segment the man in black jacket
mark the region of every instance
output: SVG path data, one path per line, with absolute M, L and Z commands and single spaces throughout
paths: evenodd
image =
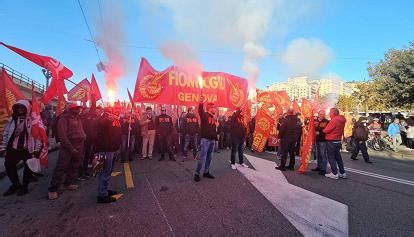
M 212 154 L 217 136 L 216 128 L 217 126 L 217 122 L 215 117 L 216 113 L 216 108 L 214 103 L 207 103 L 207 112 L 204 111 L 204 106 L 203 102 L 205 97 L 201 95 L 198 110 L 201 122 L 201 128 L 200 132 L 201 140 L 201 149 L 199 158 L 197 162 L 194 179 L 196 182 L 200 182 L 200 172 L 204 163 L 204 170 L 203 177 L 214 179 L 214 176 L 209 173 L 210 164 L 212 159 Z
M 174 155 L 171 148 L 171 138 L 173 131 L 173 125 L 172 118 L 168 115 L 166 113 L 166 107 L 162 105 L 161 111 L 161 115 L 157 116 L 155 122 L 156 133 L 157 133 L 160 150 L 161 156 L 158 161 L 161 161 L 165 159 L 165 153 L 168 152 L 170 160 L 175 161 Z
M 113 115 L 108 111 L 100 116 L 97 127 L 97 137 L 105 139 L 100 139 L 96 141 L 95 146 L 97 155 L 101 155 L 105 156 L 102 172 L 98 173 L 97 177 L 98 183 L 98 190 L 97 203 L 109 203 L 114 202 L 117 200 L 112 196 L 117 194 L 117 192 L 108 189 L 110 179 L 114 163 L 114 155 L 119 149 L 121 145 L 122 137 L 121 125 L 119 120 L 117 116 Z
M 236 169 L 235 160 L 236 151 L 238 153 L 239 161 L 239 165 L 248 168 L 248 165 L 244 164 L 243 157 L 243 146 L 246 139 L 246 127 L 244 124 L 243 110 L 239 109 L 229 118 L 230 125 L 231 139 L 231 167 L 234 171 Z
M 354 126 L 352 130 L 352 136 L 354 140 L 354 146 L 351 157 L 349 157 L 353 160 L 358 160 L 357 157 L 360 150 L 366 163 L 373 163 L 370 159 L 369 155 L 367 151 L 366 141 L 368 140 L 369 131 L 367 127 L 365 126 L 363 122 L 355 122 Z
M 196 159 L 198 143 L 197 141 L 199 130 L 199 124 L 198 119 L 195 115 L 194 113 L 194 109 L 192 107 L 188 107 L 188 112 L 184 120 L 183 121 L 182 125 L 184 137 L 184 141 L 183 162 L 187 159 L 188 152 L 189 146 L 191 146 L 193 150 L 193 157 L 194 161 Z
M 314 146 L 314 157 L 316 157 L 317 161 L 317 167 L 311 171 L 314 171 L 319 172 L 320 175 L 324 175 L 326 174 L 327 162 L 327 145 L 325 137 L 325 133 L 323 131 L 329 122 L 330 121 L 326 119 L 325 111 L 321 109 L 318 113 L 318 117 L 315 121 L 315 126 L 316 142 Z
M 281 148 L 281 155 L 282 157 L 280 166 L 275 168 L 282 171 L 286 171 L 286 167 L 290 170 L 294 170 L 295 160 L 295 145 L 298 139 L 301 129 L 302 125 L 300 119 L 294 113 L 293 109 L 289 109 L 287 112 L 287 116 L 282 120 L 279 131 L 279 136 Z M 285 167 L 286 163 L 288 152 L 290 157 L 289 166 Z

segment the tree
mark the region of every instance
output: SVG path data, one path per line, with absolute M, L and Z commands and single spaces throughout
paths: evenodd
M 409 109 L 413 109 L 414 105 L 414 43 L 410 43 L 410 46 L 399 50 L 395 49 L 391 49 L 379 63 L 375 64 L 369 63 L 368 70 L 369 74 L 373 81 L 374 88 L 384 99 L 389 101 L 389 104 L 393 107 Z
M 353 93 L 352 97 L 354 98 L 355 102 L 358 106 L 358 110 L 367 112 L 370 111 L 374 111 L 389 110 L 390 106 L 389 98 L 382 95 L 378 92 L 378 83 L 373 80 L 361 83 L 356 86 L 357 90 Z
M 337 107 L 342 111 L 347 111 L 349 112 L 357 110 L 358 103 L 355 97 L 351 95 L 341 95 L 340 97 L 339 95 L 338 101 L 336 104 Z

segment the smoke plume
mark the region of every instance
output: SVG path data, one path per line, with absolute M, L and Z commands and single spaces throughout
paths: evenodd
M 196 52 L 186 44 L 180 42 L 174 41 L 164 41 L 160 46 L 160 50 L 164 57 L 174 62 L 174 64 L 184 69 L 188 72 L 190 76 L 197 76 L 201 74 L 202 70 L 202 64 L 198 60 Z
M 299 38 L 291 41 L 286 50 L 282 54 L 279 59 L 282 64 L 286 66 L 287 69 L 290 76 L 318 76 L 328 63 L 332 60 L 333 56 L 332 50 L 321 41 L 317 39 L 311 39 Z
M 158 8 L 165 8 L 171 11 L 175 29 L 187 40 L 200 47 L 202 43 L 211 42 L 216 43 L 221 46 L 235 48 L 243 52 L 244 56 L 243 69 L 246 73 L 249 81 L 250 89 L 254 88 L 256 81 L 260 74 L 260 69 L 258 63 L 260 59 L 267 55 L 267 51 L 262 43 L 263 38 L 270 32 L 278 36 L 284 35 L 288 30 L 289 26 L 312 7 L 314 7 L 314 0 L 310 5 L 308 1 L 294 0 L 263 0 L 259 1 L 251 0 L 214 0 L 204 1 L 182 0 L 158 0 L 156 1 L 149 1 L 149 4 Z
M 118 81 L 124 74 L 126 70 L 127 59 L 121 47 L 121 45 L 126 43 L 126 34 L 123 29 L 124 21 L 124 15 L 121 4 L 120 4 L 113 0 L 103 1 L 103 12 L 101 12 L 100 17 L 96 20 L 97 28 L 97 34 L 96 38 L 98 46 L 104 51 L 107 60 L 105 63 L 104 76 L 106 87 L 106 94 L 109 96 L 115 96 L 114 93 L 117 93 L 118 87 Z

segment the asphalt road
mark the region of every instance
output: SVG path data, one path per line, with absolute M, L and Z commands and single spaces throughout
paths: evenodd
M 226 151 L 214 155 L 211 171 L 216 176 L 215 180 L 202 179 L 198 184 L 193 182 L 194 161 L 178 162 L 153 160 L 135 161 L 130 163 L 134 188 L 126 189 L 124 165 L 117 163 L 114 171 L 118 171 L 122 174 L 112 178 L 110 187 L 125 194 L 114 204 L 96 204 L 96 182 L 94 178 L 80 183 L 80 191 L 62 191 L 59 199 L 51 201 L 47 200 L 47 189 L 52 170 L 45 171 L 45 176 L 36 183 L 32 183 L 29 188 L 30 193 L 24 197 L 13 196 L 0 198 L 0 236 L 302 236 L 296 227 L 238 171 L 231 170 L 228 163 L 230 152 Z M 348 206 L 349 236 L 414 236 L 414 186 L 392 181 L 396 179 L 383 179 L 353 172 L 348 172 L 348 180 L 331 180 L 310 172 L 303 174 L 291 171 L 283 172 L 289 183 L 341 203 Z M 374 165 L 367 164 L 362 161 L 350 161 L 347 154 L 343 154 L 346 167 L 414 182 L 414 163 L 409 161 L 393 160 L 373 157 Z M 275 155 L 267 153 L 247 153 L 266 160 L 276 160 Z M 6 190 L 9 184 L 7 178 L 0 179 L 0 191 Z M 57 153 L 50 153 L 50 158 L 53 168 Z M 302 199 L 304 206 L 308 200 Z M 321 210 L 315 210 L 316 216 Z

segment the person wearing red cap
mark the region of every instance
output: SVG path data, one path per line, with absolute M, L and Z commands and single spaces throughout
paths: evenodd
M 82 107 L 73 102 L 68 102 L 66 105 L 66 109 L 58 121 L 57 130 L 57 135 L 60 141 L 60 147 L 58 159 L 50 184 L 48 196 L 50 200 L 57 199 L 59 195 L 57 192 L 63 181 L 64 184 L 64 188 L 68 190 L 74 190 L 78 189 L 78 185 L 75 184 L 83 158 L 83 153 L 86 136 L 82 126 L 82 122 L 79 115 Z M 64 183 L 63 179 L 66 175 Z

